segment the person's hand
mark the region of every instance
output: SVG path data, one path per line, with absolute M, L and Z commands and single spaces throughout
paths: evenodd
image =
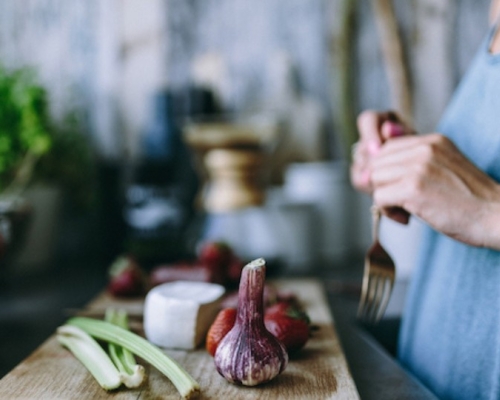
M 403 123 L 399 117 L 393 112 L 377 112 L 369 110 L 360 114 L 357 120 L 357 125 L 360 137 L 358 142 L 353 146 L 352 162 L 350 172 L 352 185 L 357 189 L 366 193 L 371 194 L 372 190 L 371 177 L 371 163 L 373 159 L 379 151 L 383 143 L 392 138 L 408 135 L 414 132 Z
M 372 170 L 372 162 L 379 152 L 383 144 L 387 141 L 391 139 L 409 135 L 414 135 L 414 131 L 409 127 L 393 112 L 377 112 L 369 110 L 360 114 L 357 121 L 358 128 L 360 135 L 360 139 L 353 147 L 352 162 L 350 172 L 352 185 L 357 189 L 366 193 L 371 194 L 373 190 L 371 178 Z M 403 224 L 407 224 L 409 220 L 409 213 L 397 207 L 393 207 L 383 210 L 385 215 Z
M 403 137 L 385 142 L 371 162 L 371 180 L 374 204 L 384 210 L 394 207 L 400 207 L 425 221 L 435 229 L 460 241 L 473 245 L 500 249 L 500 185 L 480 170 L 465 157 L 448 138 L 440 134 L 430 134 L 422 136 Z

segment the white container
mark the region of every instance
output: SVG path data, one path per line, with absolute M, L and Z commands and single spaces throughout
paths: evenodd
M 317 209 L 319 218 L 317 230 L 319 234 L 318 243 L 319 258 L 325 261 L 333 261 L 345 256 L 353 246 L 353 237 L 357 227 L 353 215 L 353 191 L 348 178 L 348 166 L 342 161 L 329 162 L 299 163 L 290 165 L 286 172 L 284 189 L 286 197 L 291 201 L 313 204 Z
M 317 226 L 319 219 L 318 213 L 316 208 L 312 203 L 286 202 L 280 204 L 272 205 L 267 208 L 270 220 L 273 226 L 273 231 L 277 241 L 280 259 L 284 261 L 285 267 L 285 273 L 300 274 L 304 274 L 310 272 L 315 268 L 318 257 L 317 241 L 318 237 Z

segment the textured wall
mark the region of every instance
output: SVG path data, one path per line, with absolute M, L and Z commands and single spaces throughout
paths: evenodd
M 333 42 L 341 23 L 341 6 L 347 1 L 356 1 L 354 36 L 350 44 L 354 57 L 349 67 L 353 75 L 354 114 L 366 108 L 383 109 L 394 107 L 378 36 L 371 0 L 71 0 L 0 0 L 0 61 L 9 67 L 34 66 L 52 95 L 54 116 L 61 117 L 66 111 L 76 108 L 80 111 L 100 155 L 121 162 L 138 155 L 141 135 L 150 114 L 150 98 L 154 91 L 165 86 L 175 88 L 194 82 L 212 85 L 227 109 L 237 111 L 253 108 L 275 109 L 294 127 L 287 146 L 294 151 L 301 150 L 310 160 L 326 155 L 336 159 L 344 153 L 338 129 L 339 111 L 337 71 L 338 52 L 332 52 Z M 433 130 L 447 101 L 487 31 L 488 0 L 393 0 L 410 70 L 416 129 L 424 132 Z M 370 198 L 345 201 L 343 197 L 351 196 L 344 167 L 338 178 L 332 171 L 333 184 L 319 181 L 320 188 L 343 201 L 325 201 L 326 208 L 334 214 L 331 237 L 324 237 L 326 243 L 344 249 L 343 244 L 364 248 L 372 241 L 368 228 Z M 400 231 L 387 234 L 387 238 L 398 238 L 399 242 L 387 242 L 394 254 L 404 248 L 402 243 L 415 243 L 410 231 Z M 319 119 L 326 124 L 326 139 L 321 135 Z M 398 260 L 400 270 L 411 271 L 410 265 Z M 413 258 L 412 248 L 403 252 Z
M 301 88 L 326 102 L 330 96 L 326 83 L 328 79 L 328 37 L 324 34 L 327 32 L 328 16 L 325 12 L 325 2 L 321 0 L 273 0 L 262 2 L 243 0 L 220 0 L 194 1 L 172 0 L 168 2 L 171 39 L 169 67 L 169 76 L 172 82 L 179 83 L 189 81 L 190 77 L 191 62 L 204 53 L 219 53 L 224 60 L 228 82 L 224 100 L 230 108 L 238 108 L 252 106 L 257 102 L 263 101 L 270 93 L 276 83 L 272 73 L 273 68 L 272 61 L 277 54 L 285 52 L 291 55 L 298 71 Z
M 98 63 L 96 59 L 99 30 L 97 29 L 99 8 L 96 0 L 68 2 L 60 0 L 37 1 L 20 0 L 5 0 L 0 3 L 0 60 L 4 66 L 14 68 L 24 66 L 34 66 L 42 82 L 49 87 L 54 114 L 60 117 L 68 107 L 82 107 L 90 114 L 94 112 L 92 105 L 96 98 L 97 92 Z
M 148 100 L 152 91 L 164 84 L 166 60 L 164 49 L 167 36 L 164 29 L 165 11 L 165 0 L 151 0 L 146 3 L 135 0 L 77 0 L 69 2 L 64 0 L 3 0 L 0 4 L 0 61 L 8 67 L 35 66 L 41 81 L 50 89 L 53 115 L 60 118 L 68 110 L 77 109 L 81 111 L 88 127 L 101 154 L 107 157 L 117 158 L 137 152 L 137 137 L 148 114 Z
M 283 66 L 275 62 L 286 58 L 295 66 L 300 90 L 320 105 L 327 122 L 331 122 L 331 110 L 335 107 L 329 82 L 331 74 L 330 36 L 333 24 L 338 23 L 336 5 L 325 0 L 270 0 L 262 3 L 249 0 L 153 0 L 146 2 L 135 0 L 3 0 L 0 4 L 0 60 L 8 66 L 33 65 L 37 67 L 43 82 L 48 85 L 53 96 L 55 115 L 61 115 L 69 106 L 82 108 L 101 154 L 113 157 L 137 153 L 138 138 L 148 116 L 148 99 L 154 89 L 165 85 L 178 86 L 191 81 L 210 81 L 217 88 L 226 107 L 237 110 L 260 105 L 278 92 L 284 93 Z M 407 56 L 410 63 L 414 88 L 416 120 L 422 130 L 432 129 L 441 110 L 484 34 L 489 0 L 394 1 L 405 42 L 408 46 Z M 385 108 L 391 105 L 385 72 L 370 4 L 368 0 L 359 0 L 357 9 L 356 76 L 357 109 L 372 108 Z M 333 129 L 329 124 L 330 146 L 338 146 Z M 329 154 L 338 154 L 335 148 L 330 148 Z

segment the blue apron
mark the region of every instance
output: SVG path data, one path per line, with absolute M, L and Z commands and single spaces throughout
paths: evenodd
M 400 362 L 415 375 L 439 397 L 445 399 L 500 399 L 500 252 L 489 249 L 472 247 L 440 234 L 426 226 L 420 254 L 411 284 L 402 323 L 398 352 Z M 438 127 L 437 131 L 447 135 L 467 157 L 496 181 L 500 182 L 500 55 L 491 55 L 488 49 L 494 30 L 492 29 L 473 61 L 470 68 L 458 88 Z

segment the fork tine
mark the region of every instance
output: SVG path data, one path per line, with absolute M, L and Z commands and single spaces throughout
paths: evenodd
M 370 277 L 369 283 L 368 300 L 368 304 L 367 308 L 366 315 L 368 318 L 372 311 L 374 306 L 377 289 L 379 280 L 379 276 L 371 272 Z
M 364 291 L 360 305 L 358 311 L 358 318 L 363 319 L 368 319 L 371 313 L 373 308 L 375 295 L 376 295 L 378 279 L 377 275 L 370 272 L 365 275 L 363 279 L 364 286 Z
M 385 280 L 383 276 L 377 273 L 378 274 L 372 274 L 373 289 L 371 298 L 370 299 L 370 305 L 368 308 L 366 318 L 367 322 L 374 322 L 378 313 L 379 307 L 385 292 Z
M 368 260 L 365 260 L 365 270 L 363 275 L 362 288 L 361 296 L 357 314 L 358 318 L 362 317 L 365 311 L 366 304 L 368 296 L 369 278 L 370 278 L 369 271 L 369 264 Z
M 393 277 L 389 276 L 384 280 L 384 286 L 386 289 L 383 297 L 379 306 L 379 309 L 374 322 L 378 322 L 384 314 L 388 304 L 392 291 L 394 283 Z
M 373 206 L 371 210 L 373 219 L 373 244 L 368 251 L 365 258 L 365 262 L 362 285 L 361 296 L 357 315 L 359 319 L 363 319 L 371 323 L 375 323 L 379 321 L 385 312 L 392 292 L 395 275 L 395 265 L 389 254 L 385 250 L 380 243 L 378 239 L 378 234 L 381 212 L 377 207 Z
M 371 300 L 371 306 L 368 315 L 368 320 L 371 322 L 375 321 L 378 314 L 380 305 L 384 296 L 385 288 L 385 280 L 383 276 L 377 275 L 374 281 L 374 288 L 375 286 L 373 297 Z

